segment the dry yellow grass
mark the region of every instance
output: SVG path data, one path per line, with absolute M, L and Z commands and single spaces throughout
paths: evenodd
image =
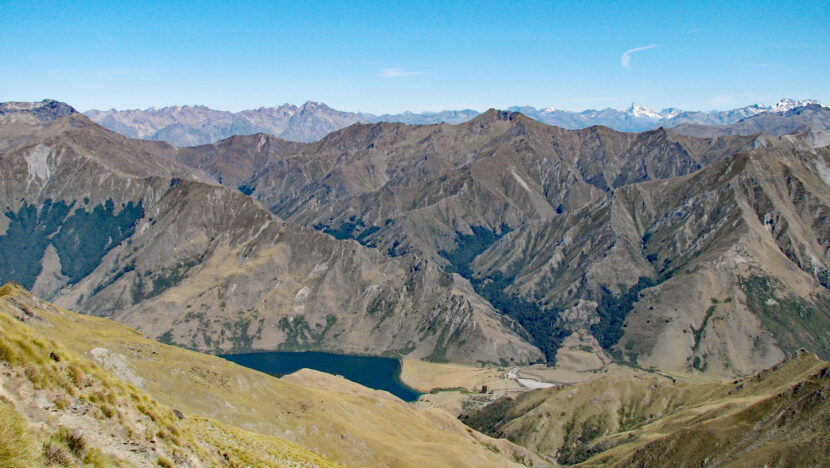
M 301 466 L 334 467 L 341 465 L 316 453 L 275 437 L 256 434 L 213 420 L 176 411 L 159 402 L 142 389 L 115 376 L 90 358 L 39 332 L 65 326 L 60 335 L 83 331 L 71 325 L 73 315 L 38 300 L 16 286 L 6 285 L 0 289 L 0 365 L 3 369 L 0 392 L 7 401 L 0 401 L 0 466 L 74 465 L 95 466 L 142 466 L 189 463 L 198 466 L 238 465 L 245 466 Z
M 476 367 L 447 363 L 435 363 L 412 359 L 404 359 L 400 379 L 409 386 L 423 393 L 427 393 L 439 389 L 451 389 L 462 388 L 471 392 L 480 391 L 485 384 L 490 390 L 519 390 L 520 386 L 513 380 L 505 378 L 506 369 L 489 367 Z
M 198 417 L 214 421 L 212 428 L 198 434 L 212 444 L 219 444 L 226 433 L 246 430 L 244 440 L 256 440 L 249 433 L 270 437 L 273 445 L 279 439 L 295 448 L 306 447 L 330 459 L 352 466 L 468 466 L 513 466 L 518 459 L 534 467 L 547 464 L 531 452 L 504 440 L 497 440 L 477 433 L 443 411 L 421 409 L 374 391 L 348 391 L 352 384 L 332 387 L 328 376 L 300 385 L 241 367 L 220 358 L 158 343 L 127 327 L 108 320 L 71 313 L 34 298 L 19 288 L 6 286 L 0 293 L 0 303 L 9 304 L 11 300 L 26 305 L 40 318 L 25 325 L 31 332 L 61 345 L 80 356 L 91 356 L 92 349 L 101 348 L 124 360 L 127 369 L 114 367 L 112 372 L 126 379 L 131 374 L 139 378 L 142 387 L 135 390 L 145 392 L 163 408 L 181 410 L 190 420 Z M 131 389 L 136 387 L 121 380 L 110 377 Z
M 589 466 L 691 466 L 735 464 L 745 466 L 815 466 L 830 449 L 830 407 L 826 395 L 830 388 L 830 365 L 807 353 L 801 353 L 768 370 L 743 379 L 728 381 L 696 378 L 692 381 L 668 375 L 637 373 L 610 375 L 560 389 L 548 389 L 525 393 L 513 400 L 501 400 L 466 417 L 466 421 L 483 432 L 504 434 L 510 440 L 556 458 L 562 464 L 584 463 Z

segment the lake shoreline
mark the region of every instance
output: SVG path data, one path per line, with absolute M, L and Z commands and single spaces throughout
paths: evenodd
M 372 389 L 386 391 L 407 402 L 412 403 L 420 397 L 421 393 L 405 383 L 402 379 L 403 362 L 397 358 L 333 353 L 318 351 L 264 351 L 260 352 L 225 354 L 217 356 L 239 365 L 279 377 L 307 368 L 339 376 Z

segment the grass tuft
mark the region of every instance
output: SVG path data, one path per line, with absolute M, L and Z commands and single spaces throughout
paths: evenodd
M 13 468 L 20 467 L 36 466 L 35 459 L 35 452 L 33 440 L 26 430 L 26 424 L 12 406 L 3 399 L 0 399 L 0 433 L 0 466 Z

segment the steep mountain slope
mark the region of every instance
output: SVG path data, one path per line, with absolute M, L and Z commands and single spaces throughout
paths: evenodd
M 498 440 L 479 434 L 442 411 L 416 408 L 384 392 L 374 391 L 333 376 L 306 370 L 281 379 L 235 365 L 222 359 L 154 342 L 129 328 L 108 320 L 71 313 L 42 301 L 15 285 L 0 288 L 0 357 L 2 392 L 18 414 L 32 423 L 49 425 L 44 433 L 30 426 L 27 431 L 35 437 L 48 438 L 57 423 L 106 455 L 123 457 L 132 465 L 152 465 L 160 455 L 177 466 L 190 462 L 192 466 L 332 466 L 339 462 L 354 466 L 518 466 L 517 459 L 529 466 L 548 466 L 531 452 L 504 440 Z
M 556 458 L 560 463 L 594 466 L 819 466 L 826 463 L 830 409 L 826 395 L 830 387 L 830 365 L 801 350 L 769 369 L 752 376 L 731 382 L 694 383 L 660 374 L 602 378 L 570 387 L 532 391 L 515 398 L 499 400 L 464 417 L 466 424 L 494 436 L 504 436 L 517 443 Z
M 357 353 L 405 355 L 463 362 L 526 362 L 540 359 L 541 353 L 510 330 L 511 325 L 466 285 L 427 260 L 413 256 L 390 258 L 354 242 L 340 241 L 310 229 L 281 221 L 242 193 L 196 180 L 210 180 L 204 173 L 173 162 L 179 151 L 166 144 L 126 139 L 96 125 L 78 113 L 71 113 L 39 127 L 22 123 L 0 127 L 6 149 L 0 156 L 3 179 L 0 203 L 6 213 L 0 226 L 0 281 L 15 280 L 57 303 L 132 324 L 154 337 L 190 347 L 217 352 L 308 348 Z
M 773 364 L 786 353 L 805 346 L 825 357 L 830 356 L 830 342 L 822 331 L 830 327 L 830 298 L 826 289 L 828 184 L 820 175 L 830 156 L 827 149 L 815 152 L 772 149 L 741 153 L 686 176 L 663 181 L 644 182 L 619 188 L 611 196 L 570 215 L 561 216 L 510 233 L 471 262 L 472 278 L 498 298 L 504 291 L 548 306 L 568 330 L 588 329 L 603 347 L 642 365 L 679 370 L 692 368 L 722 375 L 745 374 Z
M 334 110 L 322 103 L 308 102 L 299 107 L 288 104 L 276 107 L 252 109 L 234 113 L 214 110 L 203 106 L 178 106 L 140 110 L 107 111 L 91 110 L 85 113 L 89 118 L 109 129 L 129 137 L 165 141 L 179 147 L 212 143 L 231 136 L 258 133 L 269 133 L 288 140 L 308 142 L 319 140 L 329 133 L 359 122 L 397 122 L 409 124 L 434 124 L 441 123 L 458 124 L 474 119 L 480 112 L 468 109 L 452 111 L 374 115 L 366 113 L 353 113 Z M 569 129 L 579 129 L 600 125 L 622 131 L 639 132 L 684 124 L 701 125 L 728 125 L 748 117 L 764 113 L 785 112 L 794 108 L 819 103 L 813 100 L 795 101 L 791 99 L 783 99 L 773 106 L 754 105 L 732 110 L 703 112 L 667 109 L 657 112 L 646 107 L 633 104 L 625 110 L 606 109 L 577 112 L 549 108 L 539 109 L 529 106 L 514 106 L 506 110 L 520 112 L 543 123 Z
M 530 219 L 547 219 L 559 213 L 578 209 L 605 196 L 608 189 L 643 180 L 687 174 L 716 159 L 752 145 L 752 139 L 735 137 L 727 140 L 692 140 L 661 130 L 643 134 L 627 134 L 600 127 L 575 132 L 543 125 L 520 114 L 492 110 L 462 125 L 408 126 L 397 124 L 376 124 L 351 127 L 282 157 L 256 172 L 245 184 L 253 195 L 278 215 L 348 237 L 358 237 L 385 250 L 397 241 L 398 249 L 423 251 L 439 261 L 436 251 L 453 249 L 455 231 L 469 233 L 472 226 L 481 226 L 500 235 L 502 223 L 512 227 Z M 398 229 L 416 231 L 397 236 L 394 240 L 384 239 L 384 233 Z M 260 145 L 256 138 L 249 137 L 249 148 Z M 402 224 L 417 223 L 417 229 Z
M 825 335 L 809 331 L 828 326 L 826 239 L 827 150 L 796 150 L 813 146 L 793 137 L 735 136 L 701 139 L 660 129 L 640 134 L 621 133 L 602 127 L 571 131 L 546 126 L 517 113 L 490 111 L 462 125 L 409 126 L 384 123 L 349 127 L 303 147 L 262 136 L 242 137 L 182 152 L 182 164 L 195 159 L 216 178 L 225 178 L 287 220 L 312 226 L 339 239 L 352 239 L 392 256 L 414 253 L 470 280 L 474 289 L 509 317 L 513 317 L 552 363 L 565 337 L 573 332 L 627 362 L 680 370 L 692 368 L 722 375 L 745 374 L 773 364 L 785 354 L 805 345 L 827 358 L 830 348 Z M 225 170 L 211 161 L 233 160 L 240 153 L 265 163 L 240 184 L 240 171 Z
M 34 252 L 13 273 L 38 292 L 89 312 L 112 316 L 166 340 L 210 351 L 313 348 L 373 354 L 385 353 L 459 362 L 531 362 L 541 357 L 534 344 L 552 364 L 560 351 L 590 350 L 603 363 L 612 358 L 634 365 L 729 376 L 756 372 L 803 345 L 826 359 L 830 354 L 826 330 L 830 325 L 827 211 L 830 201 L 828 148 L 811 148 L 804 137 L 741 135 L 699 138 L 661 129 L 634 135 L 600 127 L 572 131 L 551 127 L 517 113 L 492 110 L 460 125 L 357 124 L 309 144 L 290 143 L 267 135 L 238 136 L 212 145 L 181 149 L 159 144 L 156 161 L 172 161 L 192 178 L 214 179 L 234 190 L 180 179 L 152 178 L 119 184 L 110 206 L 103 187 L 97 196 L 74 193 L 72 200 L 91 199 L 80 215 L 47 184 L 34 196 L 33 182 L 49 179 L 27 148 L 38 143 L 30 137 L 4 154 L 17 177 L 6 199 L 9 252 Z M 90 237 L 87 219 L 105 217 L 107 228 L 94 235 L 97 257 L 79 253 L 79 239 Z M 147 149 L 135 140 L 117 141 L 95 126 L 98 139 Z M 239 192 L 250 195 L 279 216 L 278 220 Z M 63 124 L 61 118 L 38 132 Z
M 662 307 L 639 300 L 640 291 L 650 288 L 666 306 L 677 299 L 671 285 L 687 282 L 686 267 L 705 264 L 741 242 L 740 210 L 724 181 L 731 180 L 732 155 L 740 150 L 771 145 L 761 152 L 793 152 L 789 141 L 740 137 L 697 139 L 662 130 L 640 134 L 624 134 L 600 127 L 573 132 L 548 127 L 519 114 L 491 111 L 466 124 L 413 127 L 393 124 L 354 126 L 300 149 L 295 154 L 272 152 L 272 161 L 242 185 L 283 218 L 315 227 L 338 238 L 351 238 L 393 256 L 412 251 L 470 279 L 478 292 L 520 324 L 552 362 L 565 335 L 581 329 L 593 335 L 604 348 L 611 351 L 624 334 L 626 316 L 637 304 L 651 308 L 636 329 L 654 330 L 653 315 Z M 757 301 L 737 307 L 744 318 L 725 326 L 734 341 L 751 340 L 737 351 L 698 352 L 703 343 L 686 344 L 657 330 L 652 334 L 636 332 L 636 345 L 624 339 L 633 363 L 636 354 L 649 364 L 674 368 L 692 366 L 723 374 L 751 372 L 772 364 L 799 342 L 785 326 L 764 334 L 765 326 L 745 319 L 760 312 Z M 808 210 L 821 208 L 821 199 L 814 199 L 793 222 L 806 227 L 796 244 L 811 247 L 797 264 L 816 279 L 797 289 L 797 296 L 809 301 L 823 324 L 828 312 L 819 286 L 822 273 L 806 263 L 806 256 L 825 257 Z M 700 299 L 688 303 L 691 310 L 662 311 L 687 328 L 674 330 L 691 338 L 690 329 L 699 330 L 712 298 L 734 296 L 697 289 Z M 773 256 L 774 265 L 768 265 L 769 248 L 781 250 L 770 242 L 759 247 L 762 266 L 754 274 L 765 277 L 786 276 L 787 257 Z M 737 287 L 746 272 L 738 265 L 718 280 Z M 823 179 L 810 176 L 810 191 L 828 192 Z M 809 346 L 822 355 L 830 350 L 822 338 Z M 759 213 L 747 213 L 753 227 L 760 229 Z M 798 170 L 815 172 L 822 158 Z M 688 221 L 683 239 L 671 233 Z M 657 345 L 663 338 L 673 343 L 668 351 Z M 749 186 L 768 168 L 759 167 Z M 687 217 L 701 209 L 705 219 Z M 661 356 L 657 361 L 647 361 L 646 354 Z M 712 332 L 705 339 L 725 340 Z M 248 148 L 261 143 L 250 137 Z M 774 172 L 788 178 L 789 169 Z M 810 329 L 804 322 L 797 329 Z

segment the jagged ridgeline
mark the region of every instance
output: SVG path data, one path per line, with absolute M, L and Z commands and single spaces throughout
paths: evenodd
M 696 137 L 659 129 L 637 134 L 596 127 L 572 131 L 548 126 L 515 112 L 488 111 L 461 125 L 356 124 L 304 145 L 263 134 L 236 136 L 214 144 L 185 148 L 126 138 L 99 127 L 79 114 L 44 103 L 14 106 L 3 114 L 0 132 L 4 183 L 0 246 L 14 261 L 3 266 L 0 273 L 65 306 L 124 321 L 168 342 L 219 353 L 265 349 L 314 349 L 477 363 L 553 362 L 572 333 L 589 340 L 580 346 L 599 350 L 631 365 L 726 375 L 747 374 L 769 366 L 801 346 L 830 358 L 828 277 L 830 149 L 819 147 L 826 108 L 815 105 L 765 117 L 758 125 L 786 130 L 793 121 L 818 123 L 779 137 L 755 134 Z
M 457 362 L 524 363 L 543 359 L 539 350 L 514 331 L 519 328 L 433 262 L 413 256 L 390 258 L 380 252 L 294 223 L 283 222 L 246 195 L 217 184 L 212 175 L 176 161 L 179 150 L 164 144 L 131 140 L 105 130 L 76 113 L 36 114 L 27 111 L 43 107 L 17 105 L 17 111 L 4 114 L 2 166 L 4 185 L 1 202 L 5 216 L 0 223 L 0 281 L 14 281 L 63 305 L 130 323 L 163 341 L 212 352 L 307 349 L 394 356 L 404 355 Z

